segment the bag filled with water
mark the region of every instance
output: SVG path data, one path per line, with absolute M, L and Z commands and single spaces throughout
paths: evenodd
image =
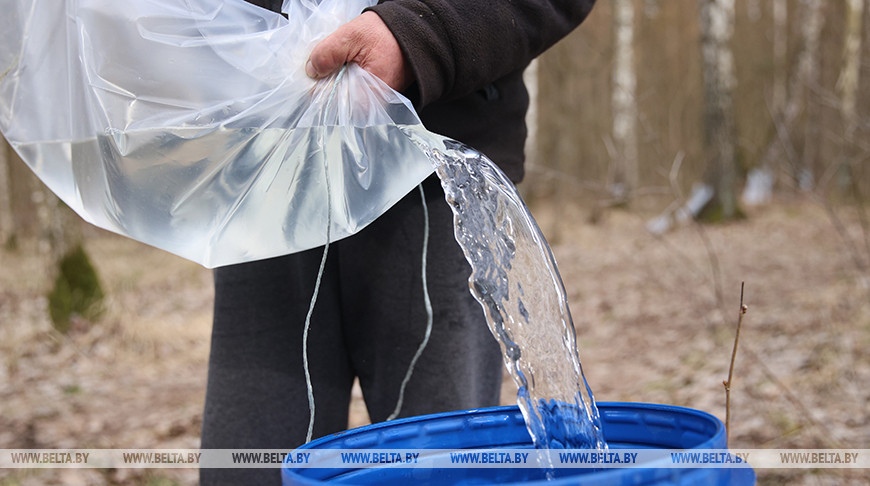
M 3 15 L 0 19 L 0 130 L 29 167 L 69 206 L 89 222 L 211 267 L 266 258 L 312 248 L 357 232 L 380 215 L 433 171 L 426 157 L 399 132 L 399 127 L 421 125 L 410 103 L 373 76 L 352 64 L 339 81 L 315 82 L 304 73 L 305 62 L 314 44 L 375 2 L 371 0 L 285 0 L 286 17 L 239 0 L 2 0 Z

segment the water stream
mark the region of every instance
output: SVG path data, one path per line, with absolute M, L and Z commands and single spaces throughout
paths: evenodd
M 564 287 L 550 248 L 515 187 L 491 161 L 478 152 L 462 144 L 415 128 L 405 129 L 405 133 L 432 161 L 454 214 L 455 236 L 473 269 L 469 282 L 472 294 L 482 305 L 490 329 L 502 348 L 505 364 L 518 388 L 518 403 L 536 448 L 589 448 L 606 449 L 597 408 L 590 388 L 584 377 L 576 345 L 576 337 Z

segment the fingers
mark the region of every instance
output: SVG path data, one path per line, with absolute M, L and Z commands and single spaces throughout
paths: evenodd
M 346 63 L 355 62 L 363 68 L 381 79 L 394 89 L 400 91 L 410 85 L 413 79 L 398 43 L 391 32 L 378 15 L 372 12 L 366 12 L 338 29 L 315 47 L 306 64 L 306 74 L 315 79 L 323 78 L 333 73 Z

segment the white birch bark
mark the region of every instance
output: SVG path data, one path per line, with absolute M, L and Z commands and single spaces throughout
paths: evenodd
M 720 204 L 723 218 L 735 217 L 737 211 L 735 192 L 736 175 L 735 160 L 735 132 L 732 93 L 736 82 L 733 57 L 730 45 L 734 24 L 734 0 L 699 0 L 699 8 L 702 44 L 705 97 L 705 149 L 708 155 L 706 182 L 713 187 L 715 203 Z
M 636 99 L 636 73 L 634 59 L 634 8 L 632 0 L 614 0 L 614 57 L 612 79 L 612 102 L 613 121 L 612 134 L 615 144 L 616 151 L 611 173 L 610 190 L 617 200 L 624 201 L 629 200 L 638 183 L 638 156 L 637 125 L 638 113 Z

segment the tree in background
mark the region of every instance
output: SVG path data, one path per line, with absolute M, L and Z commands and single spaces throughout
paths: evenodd
M 771 0 L 772 18 L 772 62 L 770 110 L 776 123 L 785 111 L 786 104 L 788 97 L 788 0 Z M 772 198 L 774 185 L 777 171 L 773 159 L 782 154 L 781 143 L 772 143 L 768 152 L 755 167 L 750 168 L 741 198 L 742 203 L 748 206 L 755 206 L 769 203 Z M 779 149 L 777 153 L 773 151 Z
M 638 109 L 636 98 L 637 79 L 634 58 L 634 9 L 633 0 L 613 0 L 613 10 L 614 52 L 612 82 L 612 111 L 613 115 L 612 130 L 613 145 L 609 150 L 612 162 L 609 178 L 609 192 L 618 204 L 624 204 L 629 202 L 638 185 L 638 150 L 637 131 Z
M 857 168 L 858 162 L 862 155 L 857 145 L 856 133 L 860 122 L 858 112 L 858 94 L 861 71 L 862 34 L 864 15 L 864 0 L 847 0 L 846 9 L 843 48 L 843 61 L 837 84 L 840 100 L 840 109 L 844 127 L 844 138 L 842 160 L 840 170 L 843 185 L 850 185 L 853 178 L 852 174 Z
M 860 51 L 860 66 L 859 71 L 856 115 L 858 122 L 854 139 L 862 157 L 856 158 L 852 168 L 852 184 L 861 190 L 865 198 L 870 197 L 870 156 L 870 112 L 870 7 L 865 0 L 863 8 L 863 15 L 862 28 L 863 32 L 862 45 Z M 859 184 L 863 180 L 864 186 Z
M 820 67 L 820 39 L 824 18 L 821 0 L 804 0 L 802 13 L 799 17 L 800 34 L 796 65 L 790 76 L 784 59 L 786 50 L 788 26 L 787 13 L 787 4 L 785 0 L 776 0 L 773 4 L 774 22 L 774 75 L 772 107 L 774 128 L 770 142 L 762 157 L 761 166 L 774 173 L 773 167 L 780 165 L 785 167 L 796 186 L 809 190 L 813 185 L 811 162 L 816 156 L 815 151 L 818 140 L 818 102 L 813 100 L 813 89 L 818 87 Z M 803 156 L 796 152 L 793 139 L 802 115 L 805 123 Z
M 813 189 L 816 183 L 816 176 L 817 168 L 821 166 L 819 149 L 821 140 L 821 97 L 813 94 L 820 89 L 821 72 L 819 65 L 820 38 L 824 23 L 823 4 L 821 0 L 806 0 L 806 19 L 803 25 L 803 37 L 805 45 L 805 54 L 802 60 L 805 64 L 800 66 L 802 82 L 806 93 L 805 100 L 804 128 L 803 145 L 800 159 L 796 168 L 796 178 L 800 189 L 807 191 Z
M 10 186 L 9 148 L 5 141 L 0 137 L 0 245 L 6 248 L 11 248 L 15 246 L 14 226 Z
M 97 317 L 102 309 L 103 293 L 96 270 L 89 258 L 84 247 L 80 219 L 30 172 L 4 139 L 0 138 L 0 235 L 4 243 L 3 251 L 14 252 L 20 241 L 27 239 L 33 240 L 49 266 L 49 273 L 54 279 L 54 285 L 48 293 L 49 315 L 54 326 L 60 332 L 69 331 L 72 320 L 78 316 L 89 320 Z
M 734 26 L 735 0 L 699 0 L 699 10 L 704 86 L 704 145 L 706 156 L 706 183 L 712 190 L 711 198 L 700 216 L 704 219 L 710 220 L 733 219 L 739 215 L 735 191 L 737 177 L 735 144 L 736 134 L 732 93 L 735 82 L 735 67 L 730 42 Z
M 773 66 L 772 108 L 775 114 L 781 112 L 784 108 L 787 97 L 787 60 L 788 38 L 788 0 L 772 0 L 773 34 L 772 38 Z

